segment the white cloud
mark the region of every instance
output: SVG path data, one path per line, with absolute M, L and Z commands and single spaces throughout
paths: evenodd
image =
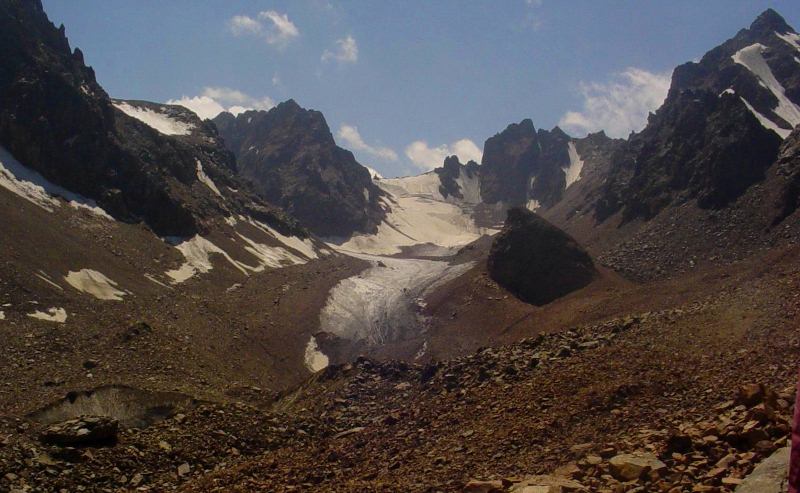
M 580 91 L 584 99 L 583 111 L 569 111 L 561 118 L 559 125 L 574 132 L 585 133 L 603 130 L 611 137 L 626 137 L 633 131 L 639 131 L 645 126 L 649 112 L 656 110 L 663 102 L 669 90 L 671 74 L 667 72 L 663 73 L 652 73 L 642 69 L 631 67 L 613 77 L 611 81 L 603 83 L 580 83 Z
M 286 46 L 291 40 L 299 36 L 299 31 L 295 24 L 289 20 L 288 15 L 279 13 L 273 10 L 258 12 L 257 18 L 250 17 L 245 15 L 239 15 L 235 16 L 229 20 L 228 24 L 231 31 L 235 36 L 242 36 L 246 35 L 260 37 L 266 40 L 267 43 L 281 48 Z
M 363 139 L 358 131 L 357 127 L 345 124 L 341 124 L 337 136 L 343 140 L 349 148 L 356 150 L 361 151 L 376 157 L 391 161 L 396 161 L 398 157 L 397 153 L 393 150 L 389 148 L 369 145 Z
M 244 15 L 237 15 L 230 19 L 229 23 L 229 27 L 233 34 L 237 36 L 248 35 L 258 35 L 263 31 L 263 27 L 261 23 L 256 20 Z
M 333 51 L 331 51 L 326 49 L 321 56 L 321 61 L 326 61 L 335 60 L 341 63 L 355 63 L 358 59 L 358 47 L 355 39 L 350 34 L 346 37 L 336 41 L 337 48 Z
M 451 155 L 456 155 L 463 164 L 470 160 L 480 162 L 482 157 L 482 152 L 478 146 L 472 141 L 468 139 L 461 139 L 449 145 L 442 145 L 432 148 L 423 140 L 414 141 L 406 147 L 405 153 L 409 160 L 417 167 L 426 171 L 433 169 L 442 165 L 445 158 Z
M 235 89 L 220 87 L 205 87 L 199 96 L 183 96 L 179 99 L 171 99 L 166 103 L 183 106 L 195 112 L 200 118 L 205 119 L 213 118 L 223 111 L 227 111 L 235 115 L 251 109 L 262 110 L 268 110 L 275 105 L 273 100 L 269 97 L 255 98 Z

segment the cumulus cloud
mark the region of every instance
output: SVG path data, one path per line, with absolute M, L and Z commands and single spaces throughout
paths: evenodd
M 273 10 L 259 12 L 255 18 L 244 15 L 236 15 L 229 20 L 228 25 L 231 32 L 236 36 L 253 36 L 263 38 L 267 43 L 280 47 L 284 47 L 293 39 L 299 36 L 299 31 L 295 24 L 289 20 L 288 15 L 279 13 Z
M 358 47 L 355 39 L 350 34 L 346 37 L 336 41 L 336 48 L 332 51 L 326 49 L 322 54 L 321 59 L 323 62 L 333 60 L 343 63 L 355 63 L 358 59 Z
M 338 131 L 337 136 L 344 141 L 347 146 L 351 149 L 361 151 L 376 157 L 391 161 L 396 161 L 398 157 L 397 153 L 393 150 L 389 148 L 369 145 L 364 141 L 356 127 L 351 125 L 342 124 Z
M 251 109 L 260 110 L 268 110 L 275 105 L 273 100 L 269 97 L 255 98 L 239 90 L 223 87 L 205 87 L 199 96 L 183 96 L 179 99 L 170 99 L 167 104 L 181 105 L 195 112 L 200 118 L 205 119 L 213 118 L 223 111 L 227 111 L 235 115 Z
M 611 137 L 627 137 L 631 132 L 640 130 L 645 126 L 649 112 L 656 110 L 664 101 L 669 90 L 671 74 L 667 72 L 663 73 L 652 73 L 642 69 L 631 67 L 613 77 L 610 81 L 603 83 L 580 83 L 580 91 L 584 100 L 582 111 L 569 111 L 561 118 L 559 125 L 566 129 L 579 133 L 585 133 L 603 130 Z
M 417 167 L 426 171 L 441 166 L 446 157 L 452 155 L 456 155 L 463 164 L 470 160 L 480 162 L 482 157 L 482 151 L 474 142 L 468 139 L 461 139 L 449 145 L 444 144 L 436 147 L 430 147 L 426 141 L 422 140 L 415 141 L 408 145 L 405 150 L 406 157 Z

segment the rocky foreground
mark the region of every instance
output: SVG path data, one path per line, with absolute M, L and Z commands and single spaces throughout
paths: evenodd
M 640 313 L 533 337 L 503 347 L 482 349 L 469 356 L 421 365 L 361 358 L 351 364 L 328 367 L 294 390 L 274 396 L 254 386 L 225 404 L 183 399 L 148 427 L 134 428 L 123 425 L 137 411 L 131 400 L 118 423 L 90 417 L 46 424 L 39 416 L 0 419 L 0 489 L 11 491 L 483 491 L 567 492 L 572 491 L 733 492 L 761 462 L 785 446 L 790 426 L 800 334 L 797 329 L 797 269 L 786 266 L 774 277 L 767 270 L 759 279 L 669 309 Z M 147 393 L 140 393 L 136 402 L 147 402 Z

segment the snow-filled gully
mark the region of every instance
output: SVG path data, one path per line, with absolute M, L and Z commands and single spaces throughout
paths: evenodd
M 365 342 L 369 345 L 377 346 L 413 337 L 423 333 L 425 325 L 421 310 L 423 306 L 422 298 L 437 286 L 462 274 L 472 267 L 472 263 L 452 265 L 446 261 L 392 258 L 365 254 L 347 253 L 350 255 L 370 262 L 372 266 L 357 275 L 340 281 L 330 292 L 325 306 L 320 315 L 320 327 L 323 331 L 354 342 Z M 313 372 L 320 369 L 321 354 L 313 337 L 309 344 L 313 351 L 307 351 L 306 364 Z

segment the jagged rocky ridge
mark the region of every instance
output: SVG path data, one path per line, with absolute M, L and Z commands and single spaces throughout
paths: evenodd
M 288 233 L 303 234 L 301 229 L 283 214 L 255 196 L 236 176 L 234 157 L 222 147 L 213 125 L 202 122 L 193 113 L 182 108 L 149 103 L 112 101 L 96 80 L 93 70 L 86 66 L 80 49 L 71 50 L 63 26 L 56 28 L 48 19 L 39 0 L 10 0 L 0 3 L 0 59 L 0 144 L 18 160 L 56 184 L 94 200 L 116 219 L 132 222 L 143 221 L 161 236 L 189 236 L 207 231 L 214 222 L 233 214 L 247 214 Z M 202 175 L 217 184 L 216 190 L 203 183 Z M 138 118 L 128 116 L 119 107 L 131 108 Z M 161 132 L 150 125 L 162 123 Z
M 639 218 L 650 219 L 671 203 L 695 199 L 701 208 L 721 208 L 738 198 L 748 187 L 764 179 L 766 169 L 775 161 L 782 140 L 800 120 L 800 65 L 794 60 L 800 53 L 797 35 L 775 11 L 767 10 L 756 19 L 750 27 L 706 54 L 698 63 L 691 62 L 675 68 L 668 96 L 662 107 L 650 117 L 646 128 L 629 139 L 628 145 L 613 156 L 613 163 L 603 195 L 596 208 L 597 219 L 603 221 L 621 210 L 624 220 Z
M 229 149 L 236 155 L 240 175 L 253 183 L 257 191 L 269 201 L 282 207 L 309 229 L 320 236 L 348 236 L 355 232 L 372 232 L 385 215 L 378 202 L 383 192 L 372 182 L 369 171 L 358 163 L 351 152 L 337 146 L 322 113 L 302 108 L 293 100 L 289 100 L 268 111 L 248 111 L 235 116 L 225 112 L 213 119 Z

